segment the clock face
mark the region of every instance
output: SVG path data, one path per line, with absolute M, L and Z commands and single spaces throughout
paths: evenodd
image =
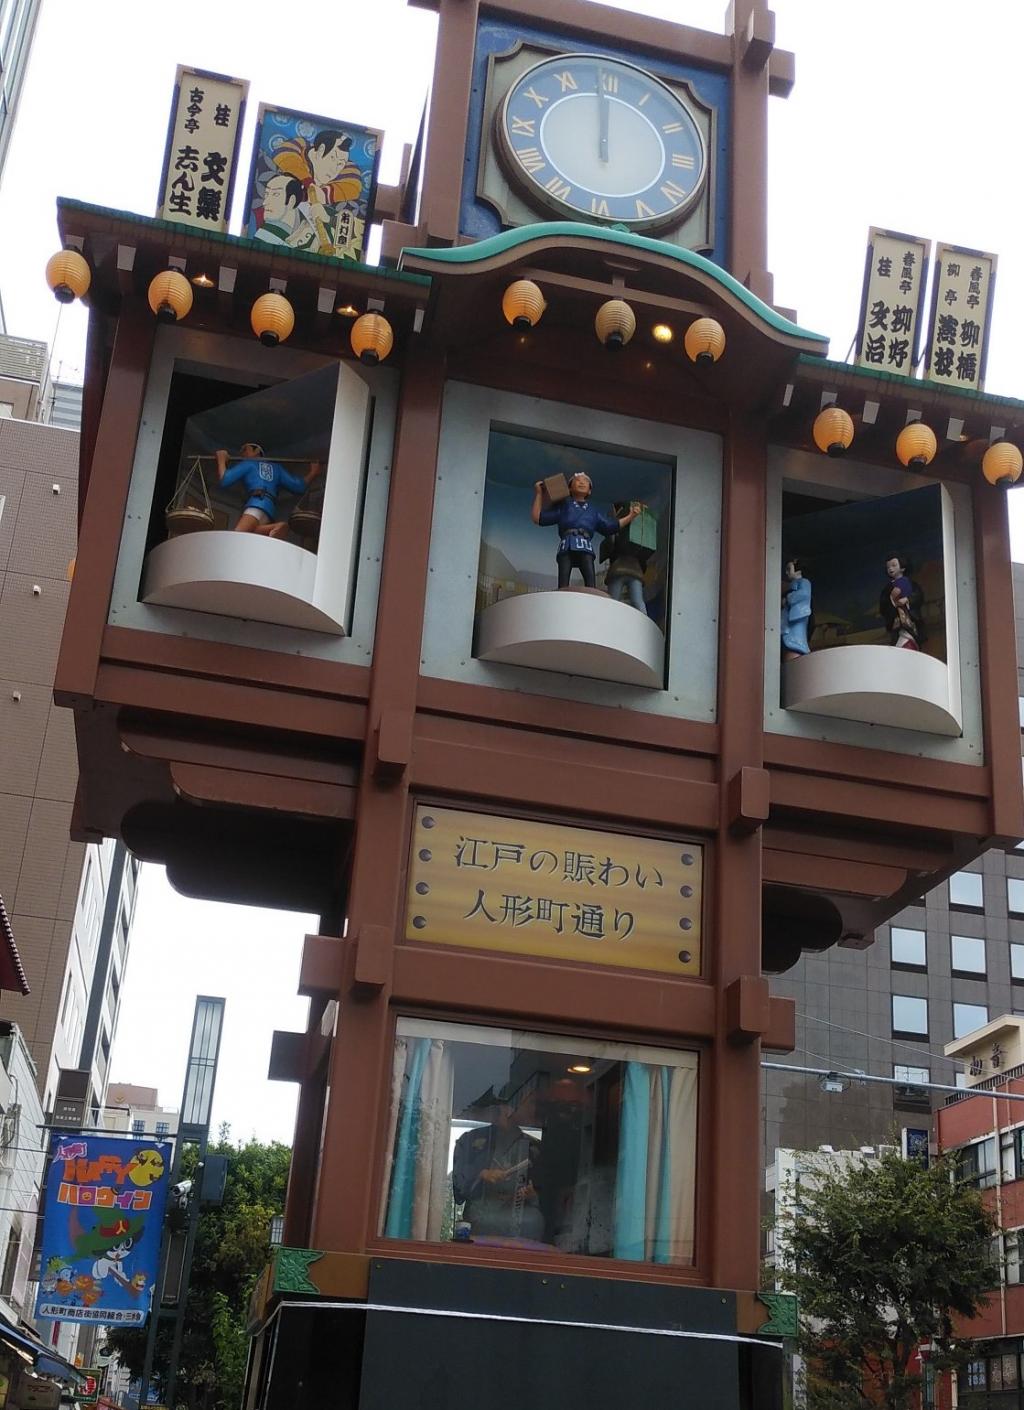
M 707 176 L 707 152 L 702 134 L 684 101 L 656 78 L 632 64 L 588 54 L 564 54 L 536 64 L 515 82 L 497 113 L 499 147 L 511 176 L 531 197 L 565 217 L 621 223 L 636 229 L 653 229 L 678 223 L 699 196 Z

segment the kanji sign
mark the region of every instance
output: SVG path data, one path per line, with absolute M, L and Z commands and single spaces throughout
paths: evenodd
M 157 211 L 158 218 L 207 230 L 226 232 L 249 81 L 178 66 Z
M 703 847 L 686 840 L 673 842 L 419 805 L 415 815 L 410 863 L 406 939 L 684 975 L 700 973 Z
M 873 227 L 870 230 L 860 316 L 856 344 L 856 365 L 907 377 L 912 376 L 917 357 L 924 306 L 924 297 L 931 241 Z
M 936 250 L 936 266 L 927 349 L 927 377 L 934 381 L 977 390 L 983 388 L 997 259 L 996 255 L 940 243 Z

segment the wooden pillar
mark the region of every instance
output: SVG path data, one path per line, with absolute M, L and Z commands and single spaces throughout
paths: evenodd
M 424 161 L 423 194 L 420 221 L 431 241 L 452 244 L 457 240 L 464 164 L 462 157 L 466 147 L 479 5 L 479 0 L 440 0 L 438 7 L 438 37 L 431 94 L 428 135 Z
M 319 1180 L 312 1229 L 314 1247 L 347 1251 L 361 1250 L 371 1228 L 378 1192 L 373 1186 L 373 1155 L 391 1085 L 387 1081 L 391 952 L 403 911 L 398 879 L 404 871 L 408 807 L 407 773 L 415 712 L 445 369 L 443 360 L 420 345 L 407 358 L 403 378 L 389 497 L 388 528 L 382 571 L 362 775 L 357 806 L 348 921 L 348 956 L 339 1003 L 338 1027 L 330 1059 L 329 1093 Z M 368 983 L 354 987 L 359 972 Z
M 709 1275 L 713 1286 L 754 1290 L 758 1287 L 760 1238 L 760 1041 L 756 1037 L 740 1043 L 729 1037 L 726 989 L 741 977 L 761 975 L 761 831 L 735 827 L 735 779 L 741 769 L 760 771 L 763 761 L 763 698 L 766 427 L 748 418 L 734 419 L 725 446 L 723 473 L 723 552 L 721 583 L 718 687 L 720 742 L 720 818 L 715 855 L 715 905 L 712 927 L 713 967 L 718 999 L 717 1034 L 712 1052 L 711 1115 L 703 1138 L 711 1140 L 710 1241 Z
M 767 270 L 767 120 L 769 77 L 765 39 L 774 22 L 763 0 L 732 0 L 733 62 L 731 85 L 731 110 L 733 139 L 730 152 L 731 214 L 729 268 L 734 276 L 769 304 L 773 296 L 772 279 Z

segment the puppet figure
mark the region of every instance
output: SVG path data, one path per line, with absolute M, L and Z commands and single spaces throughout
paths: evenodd
M 541 526 L 557 525 L 560 537 L 557 557 L 559 589 L 567 588 L 573 568 L 578 568 L 585 587 L 595 588 L 595 551 L 592 540 L 594 534 L 613 535 L 630 524 L 642 510 L 640 504 L 634 502 L 624 517 L 616 518 L 603 512 L 591 502 L 592 482 L 586 474 L 578 472 L 569 479 L 569 497 L 557 504 L 543 505 L 543 481 L 536 482 L 531 517 L 534 523 Z
M 925 638 L 923 618 L 923 594 L 921 588 L 909 578 L 910 564 L 903 554 L 893 554 L 886 561 L 887 582 L 880 593 L 879 611 L 890 634 L 891 646 L 918 651 Z
M 794 660 L 810 652 L 808 637 L 812 618 L 812 584 L 804 575 L 804 562 L 795 558 L 787 561 L 782 588 L 782 610 L 781 631 L 782 657 L 784 661 Z
M 320 472 L 319 462 L 311 461 L 305 476 L 300 476 L 278 462 L 265 459 L 262 446 L 252 440 L 241 445 L 241 457 L 228 468 L 229 453 L 223 449 L 216 451 L 216 463 L 219 482 L 226 487 L 241 481 L 249 496 L 235 528 L 239 532 L 252 532 L 275 538 L 284 537 L 288 531 L 287 522 L 276 522 L 278 496 L 282 488 L 300 496 Z

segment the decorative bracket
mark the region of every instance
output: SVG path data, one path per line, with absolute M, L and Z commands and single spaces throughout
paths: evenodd
M 759 830 L 770 814 L 770 776 L 764 768 L 743 766 L 730 778 L 727 790 L 727 811 L 730 830 L 738 834 L 748 834 Z

